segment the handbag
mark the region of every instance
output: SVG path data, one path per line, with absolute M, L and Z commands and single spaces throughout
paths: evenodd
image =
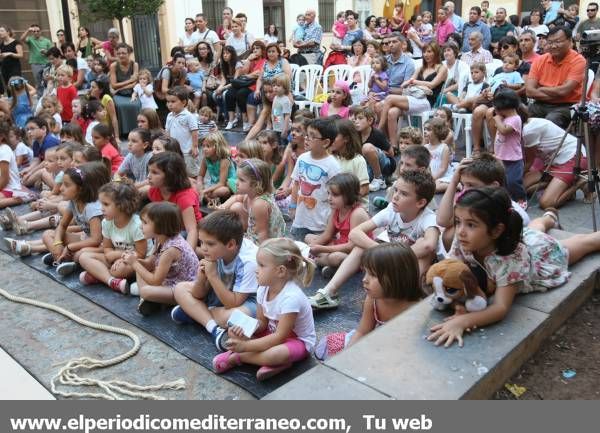
M 211 75 L 207 77 L 205 87 L 206 90 L 213 91 L 217 89 L 219 85 L 219 81 L 218 80 L 215 76 Z
M 418 99 L 424 99 L 428 96 L 433 94 L 432 90 L 428 88 L 420 86 L 415 85 L 411 85 L 403 89 L 402 95 L 409 96 Z
M 244 88 L 248 87 L 252 85 L 256 82 L 256 79 L 246 75 L 242 75 L 238 77 L 231 80 L 231 84 L 233 88 L 238 89 Z

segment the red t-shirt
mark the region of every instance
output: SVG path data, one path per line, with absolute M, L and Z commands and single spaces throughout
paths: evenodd
M 63 122 L 70 122 L 73 116 L 72 109 L 72 102 L 77 96 L 77 90 L 75 86 L 71 85 L 67 87 L 58 86 L 57 91 L 57 98 L 61 104 L 62 108 L 61 117 Z
M 115 147 L 111 144 L 106 144 L 101 150 L 102 157 L 109 160 L 111 164 L 111 173 L 113 174 L 117 172 L 124 158 Z
M 195 217 L 197 222 L 202 219 L 202 215 L 199 209 L 199 199 L 197 191 L 192 188 L 181 190 L 171 194 L 168 201 L 177 205 L 182 212 L 189 207 L 193 208 Z M 148 196 L 151 202 L 156 202 L 165 200 L 161 193 L 159 188 L 155 187 L 151 187 L 148 192 Z

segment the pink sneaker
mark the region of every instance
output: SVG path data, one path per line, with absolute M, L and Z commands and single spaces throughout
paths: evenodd
M 221 353 L 214 357 L 212 362 L 214 371 L 219 374 L 224 373 L 236 366 L 240 366 L 242 364 L 240 358 L 239 353 L 235 353 L 231 351 L 228 351 Z M 232 366 L 229 362 L 230 357 L 233 357 L 235 362 Z
M 128 294 L 129 287 L 126 279 L 112 278 L 109 283 L 109 286 L 113 291 L 124 294 Z
M 84 271 L 80 273 L 79 278 L 80 282 L 84 285 L 90 285 L 99 284 L 102 282 L 101 281 L 97 279 L 92 275 L 86 271 Z
M 256 376 L 258 381 L 262 381 L 266 380 L 270 378 L 291 367 L 293 363 L 288 363 L 283 365 L 275 366 L 263 366 L 258 369 Z

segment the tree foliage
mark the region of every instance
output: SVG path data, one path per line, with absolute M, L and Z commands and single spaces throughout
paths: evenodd
M 87 10 L 91 14 L 96 18 L 101 19 L 117 19 L 120 21 L 124 18 L 130 18 L 137 15 L 151 15 L 157 13 L 165 0 L 80 0 L 85 6 Z

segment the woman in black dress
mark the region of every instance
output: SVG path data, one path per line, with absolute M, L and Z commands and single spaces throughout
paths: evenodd
M 14 39 L 12 29 L 2 25 L 0 25 L 0 95 L 4 94 L 10 77 L 13 76 L 22 76 L 20 60 L 23 56 L 23 48 L 20 42 Z

